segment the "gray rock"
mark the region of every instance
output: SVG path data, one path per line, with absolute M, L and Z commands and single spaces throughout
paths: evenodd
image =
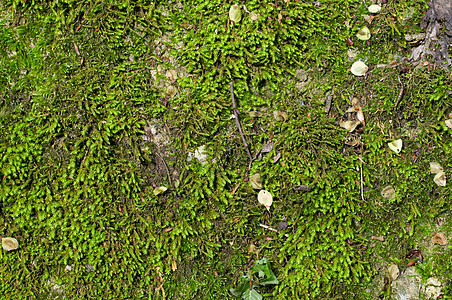
M 406 300 L 416 300 L 420 299 L 421 279 L 420 275 L 416 271 L 414 267 L 408 267 L 404 273 L 399 276 L 397 280 L 393 281 L 391 285 L 391 290 L 392 294 L 391 299 Z

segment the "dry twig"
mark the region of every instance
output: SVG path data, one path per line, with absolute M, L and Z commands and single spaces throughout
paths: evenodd
M 246 170 L 250 170 L 253 159 L 251 153 L 247 144 L 244 136 L 242 131 L 238 116 L 240 112 L 238 110 L 236 106 L 234 95 L 233 86 L 233 82 L 230 82 L 231 99 L 232 99 L 233 108 L 235 119 L 236 124 L 242 139 L 243 143 L 245 147 L 250 160 L 249 163 L 248 169 Z
M 401 85 L 401 88 L 398 95 L 397 99 L 395 103 L 394 108 L 398 108 L 397 107 L 399 103 L 403 97 L 405 87 L 404 86 L 400 79 L 400 76 L 398 76 L 398 80 Z
M 278 230 L 263 224 L 259 224 L 259 226 L 274 232 L 279 232 Z M 285 237 L 289 237 L 289 236 L 288 234 L 284 234 Z

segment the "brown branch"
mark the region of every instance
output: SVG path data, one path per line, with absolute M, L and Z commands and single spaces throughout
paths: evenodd
M 230 82 L 231 97 L 233 106 L 233 108 L 235 119 L 236 124 L 242 139 L 243 143 L 245 147 L 250 160 L 248 168 L 248 170 L 250 169 L 253 159 L 251 153 L 247 144 L 241 128 L 241 126 L 238 117 L 239 112 L 236 106 L 234 95 L 233 86 L 233 82 Z

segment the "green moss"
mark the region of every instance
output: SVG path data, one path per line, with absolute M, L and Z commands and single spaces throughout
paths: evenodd
M 256 259 L 268 258 L 280 284 L 258 290 L 269 299 L 349 298 L 358 294 L 370 299 L 381 292 L 373 283 L 386 274 L 378 266 L 407 263 L 406 254 L 416 247 L 426 252 L 425 263 L 418 266 L 425 278 L 434 274 L 450 281 L 448 250 L 427 247 L 430 236 L 436 230 L 433 219 L 448 215 L 450 186 L 438 187 L 429 171 L 430 160 L 440 162 L 450 178 L 451 129 L 443 123 L 452 109 L 449 99 L 450 76 L 441 69 L 404 63 L 406 73 L 390 67 L 372 69 L 365 78 L 356 78 L 348 70 L 353 60 L 364 59 L 368 65 L 387 64 L 392 55 L 399 63 L 411 50 L 403 34 L 421 32 L 418 25 L 428 1 L 390 1 L 369 26 L 374 35 L 369 42 L 358 41 L 354 35 L 366 22 L 361 16 L 368 11 L 363 1 L 333 0 L 323 3 L 246 1 L 247 10 L 260 15 L 254 22 L 244 10 L 238 25 L 228 21 L 229 2 L 188 0 L 179 3 L 47 1 L 14 1 L 7 3 L 0 18 L 0 171 L 0 235 L 18 238 L 20 250 L 1 253 L 2 282 L 0 292 L 7 297 L 43 297 L 54 292 L 54 283 L 64 287 L 65 298 L 158 298 L 164 293 L 171 299 L 229 299 L 229 291 Z M 253 155 L 271 141 L 274 148 L 248 170 L 249 159 L 231 114 L 230 81 L 233 85 L 244 136 Z M 350 134 L 337 124 L 353 115 L 347 112 L 354 96 L 359 98 L 366 123 Z M 252 173 L 261 173 L 263 186 L 275 199 L 269 213 L 257 200 L 257 193 L 245 179 Z M 200 145 L 207 151 L 206 163 L 187 159 Z M 400 138 L 405 142 L 401 154 L 390 151 L 386 143 Z M 395 187 L 396 198 L 385 201 L 379 193 L 388 184 Z M 280 221 L 287 220 L 288 228 L 280 233 L 267 230 L 259 224 L 277 228 Z M 158 143 L 155 135 L 162 133 L 171 137 L 171 144 Z M 164 194 L 154 197 L 152 188 L 163 185 L 169 188 Z M 276 121 L 272 113 L 277 110 L 287 113 L 286 121 Z M 177 70 L 178 80 L 166 79 L 166 70 Z M 329 115 L 324 113 L 326 98 L 333 100 Z M 350 60 L 346 52 L 352 48 L 360 53 Z M 166 94 L 168 85 L 177 89 L 176 96 Z M 404 85 L 403 98 L 396 104 L 402 81 Z M 299 191 L 298 185 L 309 185 L 310 191 Z M 149 134 L 151 122 L 160 132 Z M 385 244 L 370 238 L 383 235 Z M 346 44 L 347 37 L 353 41 L 353 47 Z M 358 140 L 354 147 L 348 140 Z

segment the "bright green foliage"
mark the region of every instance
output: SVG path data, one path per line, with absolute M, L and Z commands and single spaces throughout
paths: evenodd
M 42 297 L 55 292 L 54 284 L 60 285 L 68 299 L 99 298 L 125 299 L 161 297 L 164 290 L 170 299 L 224 299 L 230 297 L 229 290 L 238 280 L 237 297 L 282 299 L 349 298 L 359 293 L 376 273 L 374 263 L 392 258 L 402 263 L 407 252 L 417 246 L 417 234 L 429 235 L 433 229 L 418 225 L 422 221 L 445 215 L 450 205 L 451 186 L 437 187 L 427 169 L 431 160 L 441 163 L 450 179 L 451 130 L 443 123 L 451 111 L 450 78 L 443 70 L 409 65 L 409 72 L 402 73 L 396 68 L 373 68 L 366 78 L 354 78 L 349 71 L 347 36 L 353 39 L 358 29 L 366 25 L 360 14 L 368 13 L 366 4 L 359 0 L 301 1 L 246 1 L 247 10 L 259 16 L 254 22 L 242 7 L 242 20 L 234 25 L 227 19 L 231 2 L 190 0 L 180 2 L 114 1 L 13 1 L 0 5 L 0 188 L 0 235 L 18 238 L 20 249 L 0 253 L 0 294 L 11 298 Z M 402 35 L 421 31 L 417 25 L 409 27 L 402 17 L 411 6 L 414 24 L 419 22 L 428 1 L 390 1 L 369 27 L 373 32 L 369 43 L 354 40 L 354 48 L 369 66 L 386 63 L 389 55 L 409 55 L 410 46 Z M 244 136 L 254 156 L 263 145 L 273 142 L 273 149 L 247 171 L 248 157 L 232 116 L 230 81 L 233 86 Z M 349 118 L 350 98 L 358 96 L 367 122 L 351 134 L 337 126 L 340 120 Z M 260 173 L 263 187 L 275 197 L 270 212 L 257 202 L 257 193 L 243 180 L 247 174 Z M 172 141 L 165 146 L 147 138 L 150 123 L 158 123 Z M 250 264 L 249 244 L 253 244 L 267 260 L 256 261 L 242 281 L 242 267 Z M 446 252 L 433 258 L 437 272 L 449 276 L 449 257 Z M 387 202 L 379 193 L 387 184 L 395 187 L 397 197 Z M 402 137 L 404 146 L 399 155 L 388 149 L 387 142 Z M 207 153 L 207 161 L 187 160 L 202 145 Z M 262 228 L 260 223 L 276 228 L 285 217 L 289 228 L 276 233 Z M 305 90 L 296 85 L 302 69 L 310 76 Z M 400 88 L 397 77 L 406 84 L 402 101 L 394 107 Z M 385 235 L 387 245 L 372 244 L 371 235 Z M 288 120 L 277 122 L 273 116 L 275 109 L 287 113 Z M 179 78 L 172 82 L 164 77 L 166 70 L 176 70 Z M 327 95 L 331 95 L 332 107 L 329 116 L 324 112 Z M 169 189 L 156 197 L 152 191 L 159 185 Z M 362 142 L 352 147 L 343 141 L 357 137 Z M 169 84 L 178 91 L 174 97 L 165 93 Z M 260 289 L 249 288 L 252 275 Z M 297 185 L 309 185 L 310 191 L 298 191 Z M 432 273 L 433 267 L 424 267 L 424 274 Z
M 263 259 L 256 261 L 245 276 L 242 276 L 240 285 L 236 289 L 231 288 L 230 293 L 236 297 L 240 297 L 243 299 L 263 299 L 259 292 L 255 290 L 255 287 L 278 284 L 279 282 L 272 270 L 270 264 L 265 257 Z

